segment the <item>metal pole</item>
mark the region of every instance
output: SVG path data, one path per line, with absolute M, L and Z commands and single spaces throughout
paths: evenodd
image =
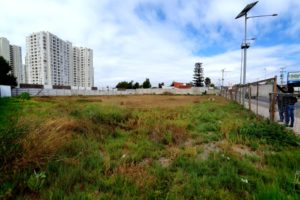
M 226 69 L 222 69 L 222 88 L 224 85 L 224 70 Z
M 247 39 L 247 12 L 245 15 L 245 31 L 244 46 L 244 61 L 243 76 L 243 85 L 247 84 L 246 83 L 246 74 L 247 58 L 247 43 L 246 45 Z M 243 96 L 242 101 L 244 107 L 245 97 L 245 87 L 243 87 L 243 94 L 242 94 Z
M 240 79 L 239 94 L 239 103 L 241 103 L 242 99 L 242 94 L 241 89 L 242 81 L 243 67 L 243 51 L 241 48 L 241 64 L 240 75 Z

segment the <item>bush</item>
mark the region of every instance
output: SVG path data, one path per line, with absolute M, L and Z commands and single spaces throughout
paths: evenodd
M 29 100 L 30 98 L 30 94 L 26 92 L 24 92 L 20 94 L 19 97 L 20 99 L 25 100 Z
M 46 176 L 45 172 L 36 173 L 34 170 L 34 174 L 31 175 L 27 182 L 27 186 L 33 191 L 37 192 L 43 187 L 46 177 Z

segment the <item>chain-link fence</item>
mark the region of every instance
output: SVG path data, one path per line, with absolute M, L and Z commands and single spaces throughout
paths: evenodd
M 277 77 L 272 78 L 250 83 L 246 85 L 237 85 L 231 88 L 223 87 L 220 94 L 229 100 L 235 101 L 242 105 L 247 109 L 248 109 L 254 113 L 258 116 L 262 116 L 273 121 L 279 121 L 279 108 L 277 101 L 277 95 L 281 92 L 278 88 L 277 83 Z M 295 105 L 295 112 L 294 110 L 295 117 L 294 126 L 293 128 L 295 132 L 300 133 L 300 105 L 299 101 Z

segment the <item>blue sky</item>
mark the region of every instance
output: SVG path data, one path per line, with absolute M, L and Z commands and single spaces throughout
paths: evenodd
M 161 81 L 170 84 L 173 80 L 185 82 L 191 82 L 195 62 L 203 62 L 205 76 L 211 78 L 216 85 L 221 77 L 221 71 L 224 67 L 228 71 L 225 75 L 225 84 L 231 84 L 238 83 L 241 63 L 241 54 L 240 45 L 243 39 L 244 29 L 244 19 L 234 19 L 245 6 L 254 1 L 242 0 L 127 0 L 0 0 L 0 15 L 1 21 L 0 36 L 8 38 L 11 43 L 22 46 L 24 58 L 26 51 L 25 37 L 33 32 L 44 31 L 50 31 L 65 40 L 71 41 L 74 46 L 82 46 L 92 48 L 94 52 L 95 85 L 99 87 L 114 86 L 118 81 L 131 80 L 142 82 L 147 76 L 154 85 Z M 256 18 L 248 20 L 248 37 L 257 37 L 249 49 L 248 54 L 247 80 L 252 81 L 278 75 L 281 67 L 286 67 L 286 71 L 300 70 L 299 64 L 300 46 L 300 1 L 294 0 L 262 0 L 250 11 L 249 16 L 278 13 L 277 17 Z

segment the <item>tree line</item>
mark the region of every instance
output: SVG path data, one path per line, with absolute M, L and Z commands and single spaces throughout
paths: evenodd
M 132 89 L 147 88 L 151 88 L 151 84 L 149 78 L 145 78 L 147 79 L 141 84 L 139 82 L 135 82 L 135 84 L 133 80 L 129 82 L 125 81 L 123 81 L 119 82 L 116 86 L 117 89 Z
M 0 85 L 7 85 L 16 86 L 17 84 L 16 78 L 13 74 L 12 72 L 12 68 L 6 60 L 1 56 L 0 57 Z

